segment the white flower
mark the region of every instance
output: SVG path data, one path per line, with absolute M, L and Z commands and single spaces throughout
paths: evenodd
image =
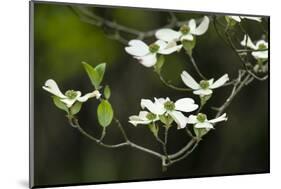
M 81 96 L 81 92 L 79 91 L 69 90 L 65 92 L 65 94 L 62 93 L 59 88 L 57 84 L 54 80 L 50 79 L 48 79 L 43 87 L 43 89 L 60 98 L 61 103 L 62 102 L 69 108 L 77 101 L 81 102 L 85 102 L 90 98 L 95 97 L 98 99 L 101 95 L 98 90 L 96 90 L 90 93 L 88 93 L 83 96 Z
M 139 115 L 134 115 L 129 117 L 129 122 L 135 126 L 138 126 L 136 125 L 141 124 L 146 125 L 156 121 L 160 119 L 159 118 L 158 115 L 154 114 L 150 112 L 145 111 L 141 111 L 140 110 Z
M 230 18 L 235 21 L 237 22 L 241 22 L 243 18 L 244 19 L 247 19 L 256 21 L 261 22 L 262 22 L 262 18 L 261 17 L 257 17 L 251 16 L 252 17 L 244 16 L 225 16 L 229 18 Z
M 209 18 L 206 16 L 204 16 L 200 24 L 196 28 L 196 23 L 195 19 L 193 19 L 189 20 L 188 24 L 186 24 L 182 25 L 179 31 L 176 31 L 168 28 L 160 29 L 155 33 L 156 38 L 160 39 L 161 40 L 169 42 L 174 41 L 180 41 L 187 40 L 191 41 L 194 39 L 193 35 L 199 36 L 200 35 L 204 34 L 207 30 L 209 26 Z
M 189 115 L 187 123 L 190 124 L 194 124 L 194 127 L 198 129 L 203 129 L 201 128 L 210 129 L 214 129 L 213 124 L 218 122 L 225 121 L 227 120 L 226 113 L 225 113 L 217 118 L 209 120 L 208 120 L 206 115 L 202 113 L 197 114 L 199 115 Z
M 180 99 L 175 102 L 171 101 L 168 97 L 166 99 L 162 98 L 156 99 L 158 98 L 154 98 L 155 102 L 154 103 L 150 100 L 146 99 L 142 99 L 141 102 L 141 106 L 143 109 L 146 108 L 151 112 L 156 115 L 163 115 L 167 116 L 170 115 L 177 124 L 179 129 L 180 128 L 184 128 L 186 126 L 187 122 L 187 117 L 184 116 L 182 112 L 191 112 L 197 109 L 198 105 L 194 103 L 194 100 L 190 98 L 184 98 Z
M 204 96 L 209 95 L 213 93 L 212 89 L 218 88 L 225 84 L 229 79 L 228 74 L 225 74 L 220 78 L 216 81 L 214 83 L 214 79 L 206 80 L 201 80 L 200 83 L 198 83 L 185 71 L 183 71 L 181 75 L 182 80 L 186 86 L 187 86 L 194 90 L 193 93 L 197 95 Z
M 268 43 L 266 41 L 262 40 L 257 41 L 256 44 L 253 43 L 249 36 L 245 35 L 244 36 L 244 37 L 242 41 L 241 40 L 241 45 L 244 46 L 246 46 L 254 50 L 261 50 L 259 51 L 255 51 L 251 53 L 254 58 L 255 56 L 255 59 L 268 59 Z
M 161 54 L 165 55 L 170 54 L 176 51 L 179 51 L 182 47 L 182 45 L 178 45 L 174 42 L 168 42 L 170 43 L 160 40 L 158 40 L 150 45 L 149 46 L 142 41 L 140 40 L 135 40 L 137 39 L 129 41 L 129 46 L 125 48 L 126 52 L 134 56 L 134 58 L 138 59 L 142 65 L 146 66 L 147 67 L 151 67 L 155 65 L 157 61 L 157 54 Z

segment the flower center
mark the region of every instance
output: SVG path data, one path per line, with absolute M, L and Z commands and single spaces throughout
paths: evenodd
M 166 103 L 165 101 L 164 107 L 166 110 L 173 111 L 175 108 L 175 104 L 171 101 L 167 101 Z
M 154 43 L 150 45 L 149 46 L 149 51 L 152 53 L 156 53 L 159 49 L 160 48 L 159 45 L 158 45 Z
M 204 80 L 200 81 L 200 87 L 203 89 L 208 89 L 209 85 L 209 82 L 207 80 Z
M 207 116 L 205 114 L 201 113 L 200 112 L 197 116 L 197 120 L 202 123 L 206 121 L 205 120 L 207 119 Z
M 148 120 L 152 120 L 156 119 L 156 115 L 152 113 L 149 112 L 146 116 L 146 117 Z
M 259 50 L 263 50 L 267 49 L 266 45 L 264 44 L 259 44 L 258 48 Z
M 77 97 L 77 92 L 73 90 L 68 90 L 68 92 L 67 90 L 65 94 L 68 98 L 73 99 Z
M 180 32 L 184 35 L 188 34 L 190 31 L 190 27 L 187 25 L 182 25 L 180 28 Z

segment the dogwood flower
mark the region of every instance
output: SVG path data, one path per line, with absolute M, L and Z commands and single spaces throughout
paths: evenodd
M 168 42 L 170 43 L 161 40 L 157 40 L 156 42 L 149 45 L 149 46 L 143 42 L 144 41 L 134 39 L 134 40 L 129 41 L 129 46 L 125 47 L 125 51 L 131 55 L 135 56 L 133 57 L 139 60 L 141 64 L 147 67 L 151 67 L 155 65 L 157 61 L 157 54 L 161 54 L 165 55 L 170 54 L 176 51 L 179 51 L 182 47 L 182 45 L 178 45 L 174 42 Z
M 214 83 L 214 79 L 213 78 L 209 80 L 201 80 L 200 83 L 198 83 L 192 78 L 190 74 L 189 74 L 185 71 L 183 71 L 181 75 L 181 78 L 185 85 L 189 87 L 194 90 L 193 93 L 197 95 L 204 96 L 209 95 L 213 93 L 212 89 L 218 88 L 225 84 L 229 79 L 228 74 L 225 74 L 216 81 Z
M 156 38 L 167 42 L 176 41 L 180 41 L 187 40 L 191 41 L 194 39 L 193 35 L 197 36 L 202 35 L 206 32 L 209 26 L 209 18 L 206 16 L 204 16 L 201 22 L 197 27 L 195 19 L 193 19 L 189 20 L 188 24 L 185 24 L 180 27 L 179 31 L 176 31 L 168 28 L 160 29 L 155 33 Z
M 255 17 L 251 16 L 253 17 L 245 16 L 226 16 L 226 18 L 229 18 L 237 22 L 240 22 L 244 19 L 254 20 L 255 21 L 262 22 L 262 18 L 260 17 Z
M 253 43 L 249 36 L 245 35 L 244 36 L 244 37 L 242 41 L 241 40 L 241 45 L 244 46 L 246 46 L 254 50 L 258 50 L 260 51 L 255 51 L 251 53 L 254 58 L 258 60 L 259 59 L 268 59 L 268 43 L 264 40 L 260 40 L 256 42 L 256 44 Z
M 200 129 L 204 128 L 205 129 L 214 129 L 213 124 L 218 122 L 225 121 L 227 120 L 226 113 L 216 118 L 209 120 L 208 120 L 206 115 L 202 113 L 200 113 L 196 115 L 190 115 L 188 118 L 187 123 L 189 124 L 193 124 L 195 128 Z
M 146 125 L 154 122 L 159 120 L 158 114 L 157 116 L 156 114 L 146 111 L 141 111 L 140 110 L 139 115 L 134 115 L 129 117 L 129 122 L 135 126 L 138 126 L 136 125 L 141 124 Z
M 45 83 L 43 87 L 43 89 L 58 97 L 59 97 L 60 101 L 63 102 L 69 109 L 76 101 L 81 102 L 85 102 L 90 98 L 95 97 L 98 99 L 101 95 L 99 91 L 97 90 L 94 91 L 90 93 L 88 93 L 83 96 L 81 96 L 81 92 L 80 91 L 70 90 L 66 91 L 65 94 L 62 93 L 59 88 L 56 82 L 52 79 L 48 79 Z
M 154 98 L 155 102 L 150 101 L 152 100 L 146 99 L 142 99 L 141 102 L 141 106 L 143 109 L 146 108 L 152 113 L 156 115 L 160 115 L 171 116 L 178 126 L 178 128 L 183 128 L 186 126 L 187 122 L 187 117 L 181 112 L 191 112 L 197 109 L 199 105 L 195 104 L 195 103 L 193 99 L 189 98 L 184 98 L 180 99 L 175 102 L 171 101 L 168 97 L 166 99 L 162 98 Z

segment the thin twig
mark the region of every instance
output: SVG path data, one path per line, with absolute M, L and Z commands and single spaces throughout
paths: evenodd
M 188 54 L 192 64 L 196 71 L 199 76 L 204 80 L 206 80 L 206 78 L 202 73 L 198 67 L 195 60 L 191 54 Z

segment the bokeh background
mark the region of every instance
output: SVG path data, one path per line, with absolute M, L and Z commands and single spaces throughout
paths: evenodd
M 34 7 L 34 155 L 34 177 L 35 185 L 45 186 L 50 185 L 83 183 L 175 178 L 269 172 L 269 88 L 268 81 L 261 82 L 255 81 L 245 88 L 238 94 L 233 102 L 226 111 L 229 118 L 227 122 L 218 124 L 215 130 L 207 135 L 194 152 L 186 159 L 168 168 L 167 172 L 162 172 L 161 163 L 156 157 L 128 147 L 109 149 L 102 147 L 91 141 L 69 125 L 65 117 L 65 113 L 54 106 L 49 93 L 41 89 L 47 79 L 52 78 L 57 81 L 62 91 L 70 89 L 80 90 L 84 93 L 94 90 L 81 64 L 82 60 L 94 65 L 105 61 L 108 65 L 103 83 L 111 86 L 112 93 L 111 102 L 116 115 L 120 120 L 131 139 L 135 142 L 149 148 L 161 151 L 159 144 L 154 140 L 153 136 L 145 126 L 134 127 L 128 123 L 128 117 L 140 111 L 140 98 L 164 97 L 168 96 L 175 100 L 186 96 L 193 97 L 199 103 L 198 97 L 188 93 L 174 91 L 164 86 L 152 69 L 144 67 L 124 51 L 124 45 L 117 41 L 108 38 L 103 28 L 97 27 L 81 21 L 68 4 L 50 4 L 35 2 Z M 230 49 L 217 35 L 211 22 L 208 32 L 204 35 L 197 38 L 197 44 L 194 52 L 194 56 L 202 72 L 209 77 L 217 78 L 227 72 L 234 79 L 240 66 L 239 60 Z M 88 6 L 90 10 L 103 17 L 134 28 L 143 31 L 159 28 L 167 23 L 169 15 L 166 11 L 130 8 L 94 7 Z M 181 70 L 188 70 L 196 78 L 196 74 L 187 56 L 182 52 L 167 56 L 163 72 L 166 79 L 172 81 L 175 85 L 184 86 L 180 78 Z M 101 128 L 97 123 L 96 108 L 99 103 L 95 100 L 90 100 L 83 106 L 79 116 L 80 123 L 85 130 L 96 136 L 100 136 Z M 181 148 L 188 140 L 185 132 L 178 130 L 174 127 L 170 130 L 169 141 L 169 152 L 174 152 Z M 221 105 L 230 93 L 231 88 L 216 89 L 215 94 L 208 103 L 208 107 Z M 112 124 L 108 129 L 105 139 L 108 143 L 117 143 L 122 141 L 122 137 L 116 125 Z M 248 21 L 245 26 L 253 40 L 259 39 L 262 34 L 261 26 L 252 21 Z M 206 14 L 186 12 L 174 12 L 178 19 L 199 18 Z M 211 118 L 216 113 L 208 108 L 204 110 Z M 238 38 L 242 39 L 242 33 L 237 33 Z M 267 23 L 263 22 L 263 27 L 267 29 Z M 147 42 L 155 39 L 151 38 Z

